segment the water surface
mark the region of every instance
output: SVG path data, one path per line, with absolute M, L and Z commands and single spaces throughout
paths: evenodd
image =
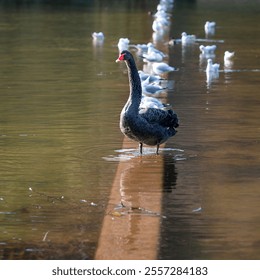
M 221 71 L 218 79 L 206 84 L 205 61 L 200 61 L 198 44 L 184 48 L 179 44 L 169 48 L 161 42 L 158 46 L 169 53 L 169 63 L 179 69 L 168 76 L 173 87 L 168 93 L 167 101 L 173 104 L 182 122 L 177 135 L 169 141 L 156 160 L 152 148 L 146 149 L 144 159 L 140 162 L 136 144 L 129 150 L 122 150 L 123 138 L 118 128 L 119 115 L 128 93 L 128 82 L 124 66 L 114 63 L 118 53 L 116 45 L 120 37 L 129 37 L 133 43 L 148 43 L 152 38 L 151 17 L 147 12 L 156 8 L 157 0 L 142 5 L 134 1 L 117 6 L 116 1 L 109 5 L 105 1 L 94 5 L 56 7 L 43 5 L 1 6 L 0 35 L 0 74 L 0 164 L 1 168 L 0 193 L 0 258 L 19 259 L 33 258 L 42 259 L 80 259 L 93 258 L 95 252 L 113 181 L 119 162 L 124 161 L 129 165 L 127 176 L 128 187 L 139 182 L 140 186 L 152 185 L 146 192 L 151 196 L 154 189 L 162 191 L 161 212 L 151 218 L 151 222 L 160 219 L 160 237 L 158 241 L 156 259 L 256 259 L 260 258 L 259 161 L 259 40 L 257 28 L 259 6 L 238 1 L 230 17 L 230 6 L 223 1 L 176 1 L 169 37 L 179 38 L 182 31 L 205 38 L 203 27 L 206 20 L 214 20 L 218 23 L 214 40 L 225 40 L 218 44 L 215 61 L 221 63 Z M 223 68 L 223 55 L 225 50 L 234 50 L 236 54 L 233 66 L 229 69 Z M 103 31 L 106 37 L 103 46 L 93 46 L 91 35 L 93 31 Z M 147 176 L 144 184 L 141 168 L 162 177 L 162 185 Z M 143 204 L 146 195 L 142 188 L 142 196 L 136 194 Z M 147 227 L 142 234 L 150 236 Z M 137 57 L 139 69 L 143 66 Z

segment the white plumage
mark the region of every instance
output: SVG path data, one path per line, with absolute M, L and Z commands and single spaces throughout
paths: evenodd
M 94 32 L 92 33 L 92 37 L 94 40 L 98 40 L 101 41 L 105 39 L 103 38 L 105 38 L 103 33 L 101 32 Z
M 153 72 L 157 75 L 159 75 L 169 72 L 173 71 L 176 69 L 173 67 L 168 65 L 167 63 L 163 62 L 156 62 L 152 64 L 152 68 Z
M 205 34 L 208 35 L 214 35 L 215 33 L 216 22 L 212 21 L 213 22 L 207 21 L 206 22 L 204 26 Z
M 225 51 L 224 56 L 224 61 L 232 59 L 234 56 L 235 52 L 233 52 Z
M 220 64 L 215 63 L 214 65 L 212 59 L 208 59 L 207 64 L 206 73 L 217 74 L 219 71 Z
M 201 52 L 203 55 L 214 54 L 215 51 L 217 47 L 215 46 L 217 45 L 207 45 L 209 46 L 200 45 L 199 48 Z
M 181 39 L 182 44 L 191 44 L 195 43 L 196 39 L 196 36 L 194 35 L 189 35 L 185 32 L 184 32 L 180 35 L 182 36 Z
M 120 38 L 118 42 L 118 49 L 120 53 L 124 50 L 128 50 L 130 41 L 128 38 Z

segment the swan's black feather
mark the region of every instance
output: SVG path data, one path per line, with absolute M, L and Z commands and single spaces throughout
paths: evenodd
M 137 68 L 133 56 L 129 51 L 122 51 L 117 61 L 124 60 L 128 68 L 130 92 L 128 100 L 122 110 L 120 117 L 120 128 L 123 134 L 132 139 L 140 143 L 140 153 L 142 153 L 142 149 L 143 143 L 152 146 L 156 145 L 158 154 L 159 145 L 167 141 L 169 137 L 175 136 L 176 132 L 175 128 L 179 126 L 177 114 L 171 109 L 163 108 L 164 109 L 150 108 L 140 108 L 142 93 L 141 83 Z
M 168 110 L 153 108 L 149 108 L 145 109 L 139 110 L 139 115 L 145 119 L 150 123 L 153 124 L 153 123 L 157 123 L 164 127 L 169 127 L 176 128 L 179 126 L 178 122 L 178 118 L 176 114 L 175 114 L 173 110 Z

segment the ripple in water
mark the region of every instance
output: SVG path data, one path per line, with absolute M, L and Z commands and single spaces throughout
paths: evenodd
M 157 156 L 156 153 L 156 149 L 154 148 L 147 148 L 143 149 L 143 154 L 141 155 L 140 156 L 139 149 L 134 149 L 130 148 L 132 149 L 119 149 L 114 151 L 119 154 L 115 155 L 110 155 L 106 157 L 102 157 L 104 160 L 109 161 L 113 161 L 119 162 L 131 160 L 133 158 L 139 157 L 142 156 L 153 155 Z M 173 155 L 173 158 L 176 160 L 186 160 L 186 158 L 183 153 L 184 153 L 184 150 L 180 149 L 170 148 L 160 148 L 159 152 L 159 156 L 161 152 L 162 153 L 168 152 L 166 153 L 173 152 L 179 152 L 182 154 L 177 154 Z

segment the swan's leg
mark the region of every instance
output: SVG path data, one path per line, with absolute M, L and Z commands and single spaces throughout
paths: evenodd
M 158 156 L 159 152 L 159 146 L 161 145 L 157 144 L 156 153 Z
M 139 145 L 139 149 L 141 155 L 142 153 L 142 151 L 143 143 L 140 142 Z

